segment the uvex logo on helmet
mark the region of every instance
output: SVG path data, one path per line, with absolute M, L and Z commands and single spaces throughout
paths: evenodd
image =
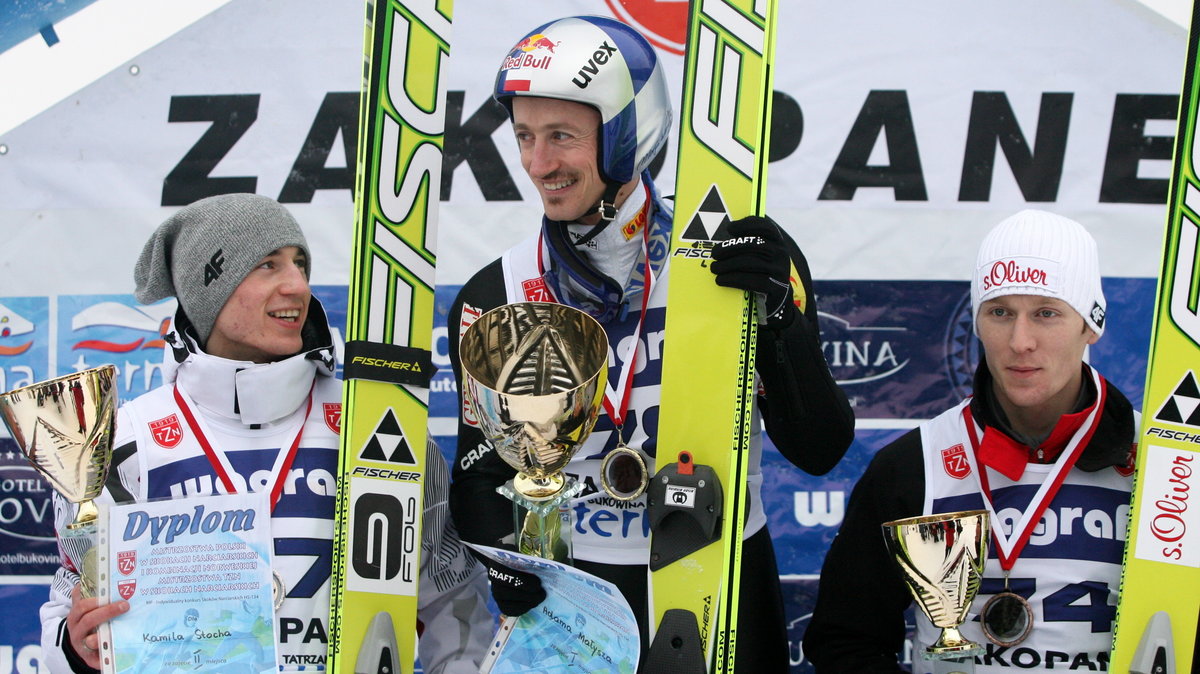
M 576 76 L 571 80 L 575 85 L 582 89 L 586 88 L 591 81 L 593 75 L 598 75 L 600 67 L 610 62 L 611 56 L 618 51 L 615 47 L 611 46 L 608 41 L 604 41 L 593 53 L 591 57 L 579 70 Z
M 1021 264 L 1014 260 L 999 260 L 993 263 L 991 269 L 982 276 L 982 288 L 984 292 L 999 287 L 1010 285 L 1035 285 L 1048 287 L 1048 274 L 1045 269 Z

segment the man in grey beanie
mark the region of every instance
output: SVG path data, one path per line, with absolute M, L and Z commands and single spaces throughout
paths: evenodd
M 979 592 L 960 630 L 966 638 L 984 646 L 971 671 L 982 673 L 1034 667 L 1103 670 L 1108 660 L 1124 546 L 1124 528 L 1132 485 L 1134 434 L 1138 416 L 1121 392 L 1084 361 L 1086 349 L 1103 335 L 1107 317 L 1095 240 L 1079 223 L 1048 211 L 1024 210 L 998 223 L 980 244 L 971 287 L 973 322 L 983 350 L 970 397 L 879 450 L 853 490 L 842 523 L 825 559 L 815 608 L 804 638 L 804 651 L 819 673 L 903 671 L 898 663 L 906 632 L 904 612 L 913 599 L 884 543 L 881 524 L 909 517 L 985 509 L 990 512 L 991 544 Z M 920 655 L 940 631 L 918 610 L 911 671 L 928 674 L 934 666 Z
M 283 206 L 269 198 L 252 194 L 229 194 L 202 199 L 182 209 L 159 226 L 144 247 L 135 267 L 136 297 L 142 303 L 152 303 L 172 296 L 177 297 L 200 345 L 205 345 L 227 301 L 262 260 L 277 251 L 295 248 L 293 261 L 303 275 L 306 294 L 311 253 L 297 222 Z M 288 316 L 297 329 L 304 325 L 303 315 L 297 320 Z M 290 310 L 298 309 L 299 302 L 281 302 Z M 298 277 L 284 280 L 298 283 Z
M 273 555 L 275 661 L 256 663 L 255 671 L 321 668 L 326 659 L 332 549 L 342 387 L 335 375 L 334 344 L 324 311 L 308 285 L 310 251 L 296 220 L 275 200 L 251 194 L 229 194 L 199 200 L 162 222 L 147 242 L 135 266 L 136 298 L 147 303 L 174 296 L 180 300 L 164 359 L 163 385 L 122 405 L 117 416 L 112 467 L 101 499 L 117 503 L 254 491 L 271 493 L 270 515 Z M 419 618 L 427 628 L 418 648 L 428 673 L 476 672 L 491 635 L 491 617 L 486 608 L 487 587 L 482 568 L 466 553 L 448 517 L 443 528 L 424 527 Z M 41 607 L 43 662 L 51 672 L 95 672 L 101 664 L 95 628 L 129 610 L 127 600 L 105 604 L 79 597 L 77 570 L 83 562 L 69 544 L 61 545 L 62 563 L 52 582 L 49 601 Z M 427 446 L 426 510 L 444 508 L 449 474 L 435 444 Z M 55 497 L 59 528 L 74 516 L 74 507 Z M 197 624 L 198 630 L 217 626 Z

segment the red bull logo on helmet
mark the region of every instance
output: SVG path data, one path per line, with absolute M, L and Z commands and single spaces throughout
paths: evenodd
M 520 68 L 530 68 L 545 69 L 549 67 L 556 49 L 562 41 L 554 41 L 543 34 L 537 33 L 523 39 L 514 46 L 504 63 L 502 69 L 509 70 Z
M 554 54 L 556 47 L 562 42 L 555 42 L 543 34 L 538 33 L 529 36 L 520 41 L 514 48 L 513 51 L 520 51 L 528 53 L 545 49 Z

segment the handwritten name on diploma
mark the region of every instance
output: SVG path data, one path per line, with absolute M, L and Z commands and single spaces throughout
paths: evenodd
M 207 511 L 204 505 L 196 505 L 191 513 L 181 513 L 159 516 L 150 516 L 146 511 L 140 510 L 129 512 L 123 536 L 123 541 L 130 541 L 143 537 L 149 529 L 151 546 L 161 543 L 170 544 L 183 535 L 210 534 L 216 531 L 229 532 L 252 531 L 255 527 L 255 511 L 251 509 L 236 509 Z
M 149 643 L 160 642 L 184 641 L 189 638 L 181 633 L 174 632 L 169 634 L 157 634 L 143 633 L 142 640 Z M 200 629 L 196 629 L 191 638 L 198 640 L 206 640 L 223 639 L 233 636 L 230 631 L 222 629 L 218 629 L 214 631 L 205 631 Z

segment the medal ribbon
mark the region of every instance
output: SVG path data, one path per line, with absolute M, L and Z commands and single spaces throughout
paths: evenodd
M 631 391 L 637 351 L 649 298 L 655 279 L 650 263 L 648 251 L 648 244 L 650 224 L 648 217 L 648 210 L 650 205 L 649 188 L 647 187 L 647 200 L 639 214 L 635 219 L 643 214 L 647 214 L 647 221 L 643 226 L 643 240 L 642 245 L 644 285 L 641 310 L 636 328 L 632 334 L 632 339 L 621 359 L 624 363 L 616 388 L 606 379 L 606 389 L 603 403 L 605 411 L 618 428 L 622 425 L 627 412 Z M 538 238 L 538 270 L 540 276 L 544 273 L 543 248 L 542 236 Z M 552 298 L 554 296 L 548 285 L 546 289 Z
M 998 560 L 1005 571 L 1011 570 L 1041 518 L 1043 513 L 1058 492 L 1067 475 L 1090 440 L 1096 429 L 1098 417 L 1105 404 L 1106 392 L 1103 378 L 1093 369 L 1088 367 L 1097 391 L 1097 398 L 1089 414 L 1067 444 L 1013 529 L 1015 539 L 1005 535 L 992 502 L 991 492 L 986 468 L 978 463 L 975 456 L 984 435 L 975 425 L 969 405 L 964 406 L 962 414 L 967 427 L 973 450 L 968 456 L 990 516 L 992 534 L 997 543 Z
M 229 476 L 233 471 L 224 452 L 213 447 L 203 430 L 198 420 L 193 414 L 184 394 L 176 384 L 173 388 L 174 398 L 182 413 L 189 428 L 197 439 L 220 481 L 229 494 L 238 493 Z M 272 471 L 276 477 L 271 489 L 270 506 L 272 513 L 281 495 L 287 474 L 293 462 L 312 407 L 312 390 L 310 389 L 304 416 L 297 434 L 287 450 L 278 453 Z

